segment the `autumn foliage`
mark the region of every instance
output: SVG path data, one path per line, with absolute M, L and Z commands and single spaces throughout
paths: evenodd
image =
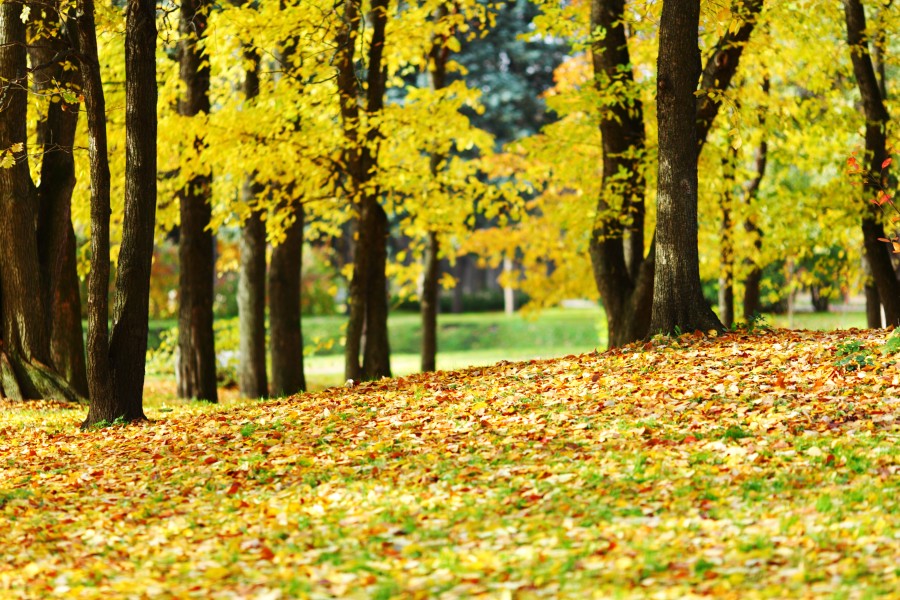
M 662 338 L 610 352 L 406 377 L 271 401 L 149 406 L 149 423 L 78 432 L 84 409 L 47 403 L 6 405 L 0 438 L 0 596 L 5 597 L 437 597 L 577 597 L 710 595 L 715 597 L 820 596 L 896 591 L 900 523 L 896 476 L 900 466 L 896 404 L 900 391 L 896 338 L 885 332 L 853 330 L 839 332 L 761 331 Z

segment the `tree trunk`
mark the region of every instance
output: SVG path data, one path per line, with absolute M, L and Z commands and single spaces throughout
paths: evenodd
M 0 348 L 0 380 L 3 388 L 0 392 L 9 397 L 24 399 L 50 397 L 74 400 L 78 397 L 51 366 L 50 341 L 41 285 L 39 253 L 35 230 L 38 212 L 36 191 L 30 177 L 27 147 L 27 97 L 28 81 L 25 24 L 21 20 L 22 3 L 0 2 L 0 90 L 3 112 L 0 122 L 0 158 L 14 160 L 8 168 L 0 168 L 0 310 L 2 341 Z
M 730 29 L 717 43 L 703 69 L 700 82 L 700 89 L 705 92 L 719 91 L 727 89 L 737 71 L 744 48 L 756 25 L 756 20 L 764 5 L 764 0 L 746 0 L 732 3 L 732 10 L 737 10 L 742 21 L 740 27 L 734 31 Z M 698 146 L 702 149 L 721 106 L 721 96 L 705 93 L 696 97 L 696 117 L 697 121 L 696 136 Z
M 58 94 L 54 94 L 54 101 L 49 104 L 46 118 L 39 124 L 38 141 L 42 148 L 41 183 L 38 189 L 38 241 L 43 306 L 48 307 L 45 317 L 50 338 L 50 353 L 53 366 L 79 395 L 87 397 L 88 393 L 81 311 L 80 287 L 77 273 L 76 242 L 71 220 L 71 200 L 75 182 L 73 148 L 79 109 L 78 103 L 70 104 Z M 80 70 L 69 64 L 64 65 L 61 58 L 77 50 L 77 41 L 74 31 L 70 40 L 57 31 L 29 47 L 31 65 L 50 65 L 36 72 L 34 84 L 38 93 L 53 93 L 57 85 L 73 91 L 81 88 Z M 50 29 L 63 26 L 61 16 L 44 18 L 58 20 Z M 57 16 L 58 5 L 47 12 Z
M 755 216 L 750 216 L 744 222 L 744 228 L 746 232 L 754 236 L 753 244 L 756 254 L 755 259 L 744 258 L 745 265 L 750 267 L 744 283 L 743 315 L 745 323 L 750 324 L 762 311 L 760 288 L 762 276 L 762 270 L 758 262 L 762 244 L 763 231 L 759 228 Z M 768 144 L 763 138 L 756 152 L 754 177 L 746 184 L 744 191 L 744 201 L 751 206 L 756 202 L 763 177 L 766 171 L 768 155 Z M 769 80 L 767 76 L 763 83 L 763 90 L 767 95 L 769 91 Z
M 439 310 L 439 281 L 440 275 L 439 240 L 437 232 L 432 230 L 427 233 L 423 263 L 424 268 L 421 299 L 422 338 L 421 353 L 421 372 L 430 372 L 436 370 L 437 336 L 437 318 Z M 449 32 L 441 36 L 433 35 L 431 42 L 429 71 L 432 90 L 442 90 L 446 85 L 446 67 L 449 56 L 449 49 L 446 45 L 447 37 L 453 32 Z M 430 158 L 430 169 L 432 177 L 437 178 L 440 164 L 445 157 L 434 153 Z M 438 23 L 447 18 L 448 8 L 446 3 L 442 3 L 435 10 L 432 16 L 434 22 Z
M 256 204 L 263 186 L 256 182 L 254 174 L 249 174 L 243 188 L 244 201 L 252 210 L 241 227 L 238 297 L 240 349 L 239 378 L 240 393 L 247 398 L 261 398 L 268 396 L 268 383 L 266 369 L 266 336 L 265 313 L 266 279 L 266 233 L 261 211 Z M 259 56 L 252 48 L 244 47 L 244 58 L 250 62 L 251 67 L 246 70 L 244 85 L 245 100 L 249 103 L 259 95 Z
M 651 332 L 670 334 L 680 331 L 711 330 L 723 331 L 723 327 L 703 298 L 699 273 L 697 208 L 698 192 L 697 153 L 697 109 L 695 93 L 701 70 L 698 36 L 700 0 L 664 0 L 660 24 L 657 93 L 657 108 L 659 124 L 659 159 L 656 242 L 656 267 L 651 326 Z
M 387 251 L 387 243 L 389 235 L 389 226 L 386 213 L 375 197 L 367 198 L 370 223 L 369 227 L 372 233 L 370 269 L 365 293 L 366 317 L 363 369 L 363 377 L 367 380 L 373 380 L 385 377 L 391 377 L 389 340 L 388 335 L 388 289 L 386 275 Z
M 648 332 L 653 289 L 652 284 L 655 262 L 652 252 L 648 261 L 644 256 L 644 181 L 640 167 L 640 157 L 645 145 L 643 110 L 635 86 L 624 23 L 624 0 L 593 0 L 591 6 L 591 25 L 594 30 L 601 29 L 607 33 L 591 47 L 595 87 L 604 94 L 611 88 L 624 88 L 626 97 L 603 112 L 600 128 L 603 142 L 603 192 L 598 200 L 590 247 L 594 278 L 606 312 L 609 348 L 617 347 L 645 337 Z M 621 171 L 630 174 L 623 182 L 616 177 Z
M 430 372 L 436 370 L 437 338 L 437 318 L 438 314 L 440 265 L 439 254 L 439 240 L 436 232 L 430 231 L 427 237 L 424 260 L 424 273 L 422 287 L 421 306 L 422 328 L 421 371 Z
M 208 228 L 211 218 L 210 192 L 211 178 L 207 173 L 192 173 L 188 182 L 178 195 L 180 203 L 179 278 L 179 359 L 178 396 L 217 402 L 216 361 L 213 325 L 213 311 L 215 271 L 213 234 Z M 190 117 L 210 112 L 209 96 L 210 74 L 208 61 L 202 54 L 201 42 L 205 36 L 209 6 L 204 0 L 185 0 L 181 5 L 180 28 L 180 76 L 185 85 L 183 97 L 179 101 L 179 114 Z M 200 135 L 192 142 L 199 153 L 205 144 Z
M 866 303 L 865 309 L 868 328 L 882 328 L 883 326 L 881 305 L 877 287 L 871 284 L 866 284 L 864 288 Z
M 111 423 L 118 415 L 107 414 L 101 417 L 97 414 L 102 408 L 116 406 L 110 366 L 108 321 L 109 317 L 108 301 L 110 268 L 110 178 L 106 124 L 106 110 L 99 65 L 93 0 L 79 0 L 77 8 L 79 44 L 82 56 L 81 67 L 89 141 L 91 199 L 90 203 L 91 225 L 91 271 L 88 284 L 88 380 L 91 408 L 86 423 L 95 423 L 106 419 Z
M 240 391 L 243 396 L 250 398 L 262 398 L 268 395 L 268 385 L 266 369 L 265 322 L 266 252 L 266 240 L 265 225 L 261 218 L 261 213 L 254 209 L 242 225 L 240 243 L 240 268 L 237 297 L 239 314 L 240 350 L 239 381 Z M 260 192 L 261 186 L 252 181 L 252 174 L 244 186 L 245 201 L 252 201 Z
M 111 422 L 119 418 L 129 421 L 144 419 L 142 400 L 148 331 L 150 272 L 152 260 L 156 204 L 156 173 L 157 95 L 155 51 L 156 41 L 155 3 L 150 0 L 129 0 L 126 10 L 125 60 L 126 64 L 126 169 L 123 235 L 117 271 L 115 305 L 110 343 L 109 361 L 114 393 L 109 401 L 93 400 L 83 428 L 103 421 Z
M 302 204 L 296 203 L 294 210 L 294 220 L 287 229 L 285 239 L 272 249 L 269 278 L 270 330 L 270 350 L 272 365 L 272 396 L 287 396 L 305 391 L 306 385 L 304 369 L 302 328 L 300 311 L 303 234 L 305 216 Z M 287 210 L 288 206 L 280 209 Z
M 369 128 L 365 140 L 359 140 L 358 90 L 354 62 L 354 48 L 361 22 L 359 0 L 348 0 L 345 4 L 344 25 L 337 38 L 338 52 L 338 84 L 345 137 L 349 143 L 345 160 L 351 181 L 357 217 L 357 233 L 349 292 L 349 314 L 345 352 L 345 377 L 352 380 L 373 379 L 390 376 L 390 361 L 387 331 L 387 285 L 385 273 L 388 237 L 389 233 L 387 216 L 379 202 L 380 191 L 367 185 L 375 175 L 380 134 L 376 127 Z M 372 32 L 369 44 L 366 95 L 366 111 L 371 117 L 379 114 L 383 108 L 385 87 L 385 74 L 382 63 L 387 17 L 387 0 L 374 0 L 367 20 Z M 360 350 L 364 356 L 360 362 Z
M 848 43 L 855 76 L 861 97 L 866 121 L 865 134 L 865 160 L 870 162 L 864 188 L 871 199 L 887 184 L 888 171 L 881 166 L 887 157 L 886 129 L 889 121 L 889 115 L 886 109 L 869 51 L 864 8 L 860 0 L 844 0 Z M 877 239 L 887 237 L 880 217 L 879 207 L 869 202 L 867 212 L 861 221 L 866 253 L 888 325 L 900 326 L 900 286 L 894 270 L 888 246 Z

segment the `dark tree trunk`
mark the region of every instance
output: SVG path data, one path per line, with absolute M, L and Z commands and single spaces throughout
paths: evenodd
M 105 98 L 102 86 L 98 56 L 93 0 L 79 0 L 77 8 L 79 44 L 82 56 L 81 69 L 89 138 L 91 204 L 91 271 L 88 284 L 88 352 L 87 369 L 91 408 L 85 424 L 92 424 L 104 420 L 113 421 L 118 415 L 97 415 L 103 408 L 116 406 L 116 402 L 110 367 L 108 319 L 109 315 L 108 301 L 110 268 L 110 189 L 111 183 L 108 159 Z
M 215 267 L 213 234 L 208 228 L 211 218 L 210 194 L 211 178 L 208 174 L 191 174 L 190 179 L 178 195 L 180 200 L 179 283 L 178 396 L 217 402 L 216 363 L 213 322 Z M 186 0 L 181 4 L 180 27 L 180 76 L 185 85 L 183 97 L 179 101 L 179 114 L 190 117 L 209 112 L 210 105 L 209 96 L 210 74 L 208 61 L 201 53 L 200 41 L 205 37 L 209 4 L 204 0 Z M 205 143 L 199 135 L 193 142 L 197 151 L 202 153 Z
M 420 371 L 429 372 L 436 370 L 436 357 L 438 345 L 437 336 L 437 319 L 439 310 L 440 246 L 437 231 L 428 231 L 423 260 L 423 274 L 421 302 L 422 335 Z M 449 33 L 440 36 L 433 35 L 430 53 L 430 80 L 432 89 L 439 90 L 446 86 L 446 67 L 449 56 L 449 49 L 446 44 Z M 432 176 L 436 178 L 439 172 L 439 165 L 445 157 L 434 153 L 430 158 L 430 168 Z M 448 14 L 447 3 L 441 3 L 433 13 L 433 20 L 438 23 L 445 19 Z
M 755 317 L 761 314 L 762 310 L 760 291 L 762 275 L 762 270 L 758 262 L 761 249 L 763 233 L 751 211 L 751 216 L 744 221 L 744 230 L 753 236 L 753 244 L 756 254 L 755 261 L 745 257 L 745 265 L 749 266 L 749 271 L 745 279 L 744 285 L 743 316 L 746 323 L 751 323 Z M 754 177 L 747 184 L 744 190 L 744 198 L 746 203 L 751 206 L 756 202 L 763 177 L 766 170 L 768 154 L 768 143 L 762 139 L 756 153 Z M 763 84 L 764 91 L 768 94 L 769 82 L 767 77 Z
M 388 335 L 388 289 L 386 276 L 387 248 L 389 233 L 389 226 L 386 213 L 375 197 L 368 199 L 368 209 L 371 213 L 368 227 L 372 233 L 370 268 L 365 298 L 366 310 L 366 331 L 363 362 L 363 376 L 367 381 L 391 376 L 390 359 L 390 351 Z
M 297 203 L 293 209 L 294 219 L 286 231 L 285 239 L 272 250 L 269 277 L 270 331 L 270 351 L 272 363 L 272 396 L 287 396 L 306 390 L 303 356 L 303 346 L 300 304 L 304 218 L 303 204 Z M 290 210 L 287 206 L 280 210 Z
M 237 300 L 239 313 L 240 349 L 239 384 L 241 395 L 250 398 L 262 398 L 268 395 L 268 385 L 266 369 L 265 326 L 266 250 L 266 238 L 265 225 L 258 210 L 253 210 L 241 227 L 240 250 L 240 268 Z M 261 186 L 252 181 L 252 174 L 251 180 L 244 183 L 244 192 L 245 201 L 252 202 L 261 192 Z
M 721 265 L 719 281 L 719 317 L 724 327 L 729 328 L 734 324 L 734 251 L 733 226 L 731 212 L 732 195 L 729 189 L 722 200 L 722 216 L 720 246 L 720 259 Z
M 678 331 L 711 330 L 723 331 L 723 327 L 703 298 L 699 273 L 697 206 L 698 195 L 697 144 L 698 137 L 696 91 L 701 69 L 698 35 L 700 0 L 664 0 L 660 24 L 657 93 L 657 108 L 659 124 L 659 161 L 656 242 L 656 267 L 651 332 L 670 334 Z
M 53 366 L 66 380 L 75 392 L 87 398 L 88 393 L 81 311 L 80 287 L 77 272 L 75 237 L 71 221 L 71 200 L 75 182 L 73 148 L 79 109 L 78 104 L 69 104 L 56 93 L 55 100 L 49 104 L 46 118 L 39 124 L 38 141 L 42 148 L 41 183 L 38 189 L 38 241 L 43 306 L 48 307 L 45 314 L 50 340 L 50 353 Z M 50 65 L 36 72 L 34 86 L 39 93 L 53 93 L 57 85 L 73 91 L 81 87 L 80 71 L 59 58 L 71 53 L 77 43 L 74 32 L 70 40 L 57 31 L 29 48 L 32 65 Z M 62 17 L 56 13 L 60 6 L 54 6 L 45 18 L 60 22 L 49 25 L 62 27 Z
M 361 237 L 365 231 L 359 227 L 360 203 L 357 197 L 362 176 L 359 141 L 359 117 L 358 94 L 355 66 L 355 51 L 360 25 L 360 0 L 347 0 L 344 4 L 343 23 L 336 37 L 337 55 L 337 82 L 344 137 L 348 143 L 343 156 L 351 191 L 353 206 L 356 218 L 352 220 Z M 348 284 L 348 320 L 345 347 L 345 377 L 349 380 L 358 381 L 362 379 L 362 363 L 360 357 L 362 347 L 366 315 L 365 307 L 360 298 L 363 282 L 356 274 L 357 269 L 362 268 L 362 273 L 368 272 L 366 261 L 369 253 L 361 250 L 362 246 L 358 237 L 352 247 L 352 259 L 354 271 Z M 352 241 L 354 231 L 346 237 Z
M 50 397 L 74 400 L 78 397 L 51 366 L 50 340 L 41 285 L 39 252 L 35 230 L 38 215 L 37 194 L 30 177 L 27 148 L 27 95 L 28 81 L 25 25 L 20 18 L 23 4 L 18 2 L 0 2 L 0 94 L 3 98 L 0 122 L 0 157 L 15 161 L 9 168 L 0 168 L 0 317 L 2 321 L 2 344 L 0 354 L 0 394 L 16 399 Z
M 591 6 L 591 29 L 603 29 L 607 34 L 592 45 L 592 56 L 595 86 L 604 94 L 610 87 L 623 87 L 629 97 L 605 110 L 600 125 L 603 143 L 603 167 L 604 191 L 598 201 L 590 246 L 590 253 L 594 277 L 607 315 L 608 347 L 617 347 L 644 337 L 648 334 L 653 289 L 652 284 L 655 261 L 652 251 L 647 261 L 644 257 L 644 203 L 645 183 L 641 173 L 640 159 L 645 143 L 642 105 L 637 97 L 624 24 L 624 0 L 593 0 Z M 607 198 L 620 198 L 620 207 L 611 206 Z M 621 171 L 629 174 L 625 181 L 616 178 Z
M 732 3 L 732 10 L 738 9 L 742 22 L 740 26 L 735 32 L 730 30 L 718 41 L 703 70 L 700 82 L 700 89 L 706 92 L 718 91 L 727 89 L 737 71 L 744 48 L 755 27 L 757 18 L 763 7 L 764 0 L 746 0 L 742 3 Z M 696 115 L 697 121 L 696 136 L 699 147 L 702 148 L 718 113 L 721 103 L 718 95 L 711 95 L 704 93 L 696 98 Z
M 238 295 L 240 349 L 239 380 L 240 391 L 243 396 L 251 398 L 260 398 L 268 395 L 268 383 L 266 370 L 265 309 L 266 275 L 266 233 L 261 211 L 256 204 L 264 186 L 256 182 L 254 174 L 249 174 L 244 184 L 243 191 L 244 201 L 252 210 L 242 225 L 240 243 L 240 265 Z M 244 92 L 247 104 L 259 95 L 259 55 L 249 47 L 244 49 L 244 58 L 251 65 L 245 73 Z
M 345 3 L 344 24 L 337 38 L 338 52 L 338 84 L 344 130 L 349 149 L 345 158 L 352 186 L 357 217 L 357 233 L 353 262 L 353 272 L 349 287 L 349 315 L 345 352 L 345 377 L 352 380 L 373 379 L 390 376 L 390 353 L 387 332 L 387 285 L 385 273 L 388 235 L 388 217 L 379 203 L 380 192 L 368 185 L 375 173 L 380 134 L 377 128 L 369 128 L 365 140 L 359 140 L 358 90 L 354 64 L 354 47 L 361 21 L 359 0 L 349 0 Z M 372 30 L 368 55 L 366 97 L 366 113 L 377 116 L 384 106 L 385 76 L 382 60 L 387 20 L 387 0 L 374 0 L 367 22 Z
M 865 135 L 865 161 L 869 161 L 869 175 L 864 188 L 870 198 L 874 198 L 887 181 L 887 169 L 881 166 L 887 157 L 886 129 L 889 121 L 889 117 L 869 52 L 864 9 L 861 0 L 844 0 L 848 43 L 855 76 L 862 100 L 866 122 Z M 866 255 L 884 312 L 887 325 L 900 325 L 900 286 L 895 273 L 887 244 L 877 240 L 886 236 L 878 208 L 869 202 L 867 212 L 862 220 L 862 226 Z
M 125 60 L 126 64 L 126 169 L 123 235 L 118 261 L 113 327 L 110 339 L 109 362 L 114 393 L 109 401 L 93 401 L 83 427 L 106 421 L 111 422 L 119 418 L 129 421 L 144 419 L 142 400 L 148 331 L 150 272 L 153 250 L 156 203 L 156 173 L 157 95 L 155 51 L 156 39 L 155 4 L 150 0 L 129 0 L 126 10 Z
M 870 283 L 867 283 L 864 288 L 866 303 L 865 309 L 868 328 L 880 328 L 884 326 L 882 316 L 881 305 L 877 287 Z M 868 273 L 870 278 L 870 270 L 867 262 L 865 269 Z
M 811 302 L 814 312 L 828 312 L 830 303 L 829 298 L 826 296 L 822 295 L 821 290 L 819 286 L 811 286 L 810 290 Z
M 424 373 L 436 370 L 437 338 L 437 318 L 439 310 L 439 280 L 440 274 L 439 243 L 437 233 L 433 231 L 428 233 L 425 250 L 421 305 L 422 329 L 421 369 Z

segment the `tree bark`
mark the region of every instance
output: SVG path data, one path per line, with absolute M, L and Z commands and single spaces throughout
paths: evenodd
M 50 353 L 53 366 L 79 395 L 88 396 L 84 341 L 81 317 L 81 303 L 76 256 L 76 242 L 71 220 L 71 199 L 75 184 L 75 174 L 73 150 L 79 107 L 77 103 L 68 103 L 61 95 L 55 94 L 54 102 L 49 103 L 47 114 L 38 129 L 38 142 L 42 149 L 41 183 L 37 190 L 39 211 L 37 229 L 42 291 L 50 342 Z M 81 87 L 80 71 L 65 58 L 78 51 L 77 35 L 73 30 L 68 37 L 63 35 L 67 25 L 57 3 L 49 9 L 45 19 L 59 21 L 48 25 L 53 34 L 46 34 L 28 49 L 32 65 L 49 65 L 35 73 L 34 87 L 40 93 L 53 93 L 57 85 L 74 92 Z M 75 20 L 73 15 L 69 18 L 74 30 Z
M 734 170 L 737 157 L 735 152 L 729 149 L 729 156 L 723 162 L 723 167 L 725 171 L 724 181 L 726 188 L 720 200 L 720 206 L 722 217 L 720 234 L 720 269 L 718 297 L 719 305 L 719 318 L 725 328 L 731 328 L 734 322 L 734 238 L 732 212 L 734 199 L 733 188 L 735 183 Z
M 266 368 L 266 334 L 265 313 L 266 279 L 266 233 L 261 211 L 256 204 L 263 186 L 257 182 L 255 174 L 249 174 L 243 188 L 244 202 L 251 206 L 251 211 L 241 228 L 238 297 L 240 349 L 239 378 L 240 391 L 243 396 L 251 398 L 261 398 L 268 396 L 268 384 Z M 245 72 L 244 91 L 246 103 L 250 103 L 259 95 L 259 56 L 253 49 L 244 47 L 244 59 L 249 60 L 251 67 Z
M 743 223 L 745 232 L 753 236 L 753 245 L 756 255 L 754 259 L 744 258 L 744 265 L 750 268 L 744 282 L 743 315 L 745 323 L 750 324 L 762 311 L 760 292 L 762 276 L 762 269 L 758 262 L 762 246 L 763 233 L 752 210 L 753 204 L 757 201 L 760 187 L 765 174 L 768 160 L 768 143 L 764 137 L 756 150 L 754 176 L 744 187 L 743 193 L 745 203 L 751 208 L 750 215 Z M 763 92 L 768 96 L 770 85 L 769 77 L 765 77 L 762 84 Z M 761 115 L 761 124 L 765 123 L 765 117 Z M 761 107 L 761 113 L 765 115 L 765 107 Z
M 39 252 L 35 231 L 38 215 L 37 194 L 30 176 L 27 146 L 27 100 L 28 78 L 26 50 L 26 29 L 21 17 L 23 2 L 5 2 L 0 4 L 0 134 L 0 158 L 14 161 L 8 168 L 0 168 L 0 320 L 0 340 L 0 380 L 3 388 L 0 392 L 9 397 L 24 399 L 49 397 L 75 400 L 79 397 L 51 367 L 50 339 L 41 284 Z
M 117 271 L 115 305 L 109 347 L 109 364 L 114 392 L 108 401 L 93 400 L 83 428 L 103 421 L 112 422 L 120 418 L 127 421 L 144 420 L 142 401 L 148 331 L 150 274 L 153 250 L 157 188 L 156 179 L 157 92 L 155 47 L 156 41 L 155 3 L 151 0 L 129 0 L 126 9 L 125 65 L 126 69 L 126 169 L 123 235 Z
M 76 9 L 78 16 L 78 35 L 82 58 L 81 67 L 89 141 L 91 199 L 90 204 L 91 226 L 91 271 L 88 284 L 88 358 L 87 363 L 89 394 L 91 407 L 86 423 L 102 421 L 97 412 L 104 407 L 116 406 L 115 395 L 110 368 L 108 319 L 109 315 L 108 301 L 110 268 L 110 192 L 111 182 L 108 158 L 105 99 L 102 86 L 98 56 L 93 0 L 79 0 Z
M 738 11 L 738 17 L 742 19 L 742 23 L 736 31 L 729 30 L 717 43 L 703 70 L 700 82 L 700 89 L 706 91 L 719 91 L 728 89 L 733 78 L 737 71 L 744 48 L 751 35 L 765 0 L 743 0 L 745 1 L 732 3 L 732 9 Z M 721 106 L 721 101 L 715 96 L 704 94 L 696 98 L 697 127 L 696 134 L 698 146 L 702 149 Z
M 302 324 L 300 310 L 300 294 L 305 213 L 302 204 L 298 202 L 293 209 L 294 220 L 287 229 L 285 239 L 272 249 L 269 278 L 270 328 L 270 351 L 272 363 L 272 396 L 288 396 L 306 390 L 303 355 Z M 289 210 L 287 206 L 280 210 Z
M 627 97 L 606 109 L 602 115 L 600 126 L 603 143 L 603 190 L 598 201 L 590 245 L 590 253 L 594 278 L 606 312 L 609 348 L 617 347 L 645 337 L 648 332 L 653 289 L 652 285 L 655 258 L 651 251 L 648 261 L 644 256 L 644 204 L 645 182 L 641 172 L 640 163 L 645 144 L 642 104 L 637 96 L 624 24 L 625 0 L 593 0 L 591 4 L 591 30 L 602 30 L 606 35 L 596 41 L 591 47 L 595 87 L 604 94 L 611 87 L 624 87 Z M 621 171 L 630 174 L 622 183 L 614 179 Z
M 421 364 L 421 372 L 430 372 L 436 370 L 436 357 L 438 344 L 437 337 L 437 318 L 438 314 L 440 265 L 439 254 L 439 240 L 436 232 L 430 231 L 427 236 L 424 259 L 424 273 L 422 285 L 421 307 L 422 329 Z
M 439 237 L 436 231 L 432 230 L 427 233 L 423 263 L 424 268 L 422 285 L 421 302 L 422 338 L 420 367 L 422 372 L 430 372 L 436 370 L 436 357 L 438 345 L 437 332 L 437 320 L 439 309 L 440 249 Z M 446 85 L 446 67 L 449 56 L 449 49 L 446 45 L 447 34 L 442 36 L 433 35 L 431 41 L 429 73 L 432 90 L 442 90 Z M 448 17 L 448 5 L 442 2 L 435 10 L 432 16 L 434 22 L 438 23 Z M 439 166 L 445 157 L 435 153 L 430 158 L 430 170 L 433 178 L 437 178 Z
M 865 160 L 870 161 L 864 188 L 870 198 L 874 199 L 887 182 L 888 170 L 881 166 L 888 156 L 886 134 L 889 118 L 870 54 L 866 30 L 865 12 L 861 0 L 844 0 L 848 43 L 855 76 L 861 97 L 866 121 L 865 134 Z M 900 285 L 893 267 L 888 245 L 877 240 L 886 236 L 878 207 L 869 202 L 867 212 L 861 221 L 866 254 L 884 311 L 887 325 L 900 326 Z
M 349 292 L 349 316 L 345 352 L 345 378 L 354 380 L 373 379 L 390 376 L 390 353 L 387 331 L 387 285 L 385 273 L 388 235 L 387 215 L 379 203 L 380 191 L 369 185 L 377 166 L 378 145 L 381 135 L 376 127 L 369 127 L 364 140 L 359 139 L 358 91 L 354 66 L 354 47 L 361 21 L 359 0 L 348 0 L 345 4 L 344 23 L 338 38 L 338 83 L 345 136 L 349 147 L 344 159 L 351 180 L 357 218 L 357 233 Z M 376 116 L 384 107 L 385 75 L 382 63 L 387 17 L 387 0 L 374 0 L 367 21 L 372 30 L 368 54 L 366 97 L 366 113 Z
M 701 69 L 698 35 L 700 0 L 664 0 L 660 24 L 657 93 L 657 108 L 659 124 L 659 158 L 656 242 L 656 267 L 651 326 L 651 332 L 669 334 L 681 331 L 724 330 L 721 323 L 703 298 L 699 273 L 697 206 L 698 192 L 697 158 L 698 154 L 698 132 L 696 91 Z
M 215 278 L 214 237 L 209 228 L 211 217 L 210 193 L 211 175 L 195 172 L 178 195 L 180 203 L 179 274 L 179 359 L 178 396 L 217 402 L 216 361 L 213 324 L 214 282 Z M 209 96 L 210 74 L 208 61 L 202 55 L 201 41 L 205 38 L 209 5 L 205 0 L 186 0 L 181 4 L 180 25 L 180 76 L 185 85 L 184 95 L 179 102 L 179 114 L 190 117 L 209 112 L 210 105 Z M 199 134 L 193 142 L 197 152 L 203 152 L 205 143 Z

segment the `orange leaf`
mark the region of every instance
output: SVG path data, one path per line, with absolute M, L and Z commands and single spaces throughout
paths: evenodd
M 235 481 L 231 485 L 226 492 L 227 495 L 233 495 L 241 488 L 240 483 L 239 483 Z
M 892 158 L 888 157 L 890 158 L 885 159 L 882 164 L 881 167 L 883 169 L 889 166 L 892 162 Z

